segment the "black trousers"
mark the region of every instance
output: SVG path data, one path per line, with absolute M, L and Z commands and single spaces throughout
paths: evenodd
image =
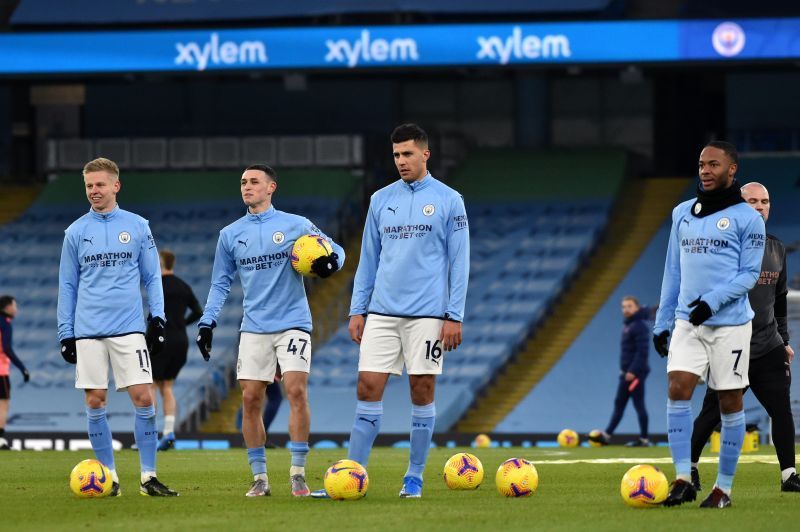
M 640 437 L 644 439 L 648 439 L 648 415 L 645 404 L 645 383 L 646 375 L 640 379 L 638 379 L 638 383 L 630 389 L 633 383 L 626 381 L 624 374 L 620 375 L 617 391 L 614 402 L 614 409 L 610 420 L 605 432 L 612 435 L 622 418 L 629 399 L 633 400 L 634 407 L 636 411 L 640 428 Z
M 791 375 L 784 347 L 780 345 L 763 357 L 750 361 L 749 374 L 750 388 L 772 419 L 772 436 L 781 470 L 795 466 L 795 429 L 790 402 Z M 698 462 L 704 446 L 720 421 L 719 401 L 715 390 L 707 389 L 701 412 L 694 421 L 692 437 L 692 450 L 691 459 L 693 463 Z

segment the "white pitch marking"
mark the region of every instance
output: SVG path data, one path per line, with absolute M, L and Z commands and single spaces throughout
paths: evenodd
M 557 460 L 530 460 L 536 465 L 542 464 L 549 465 L 566 465 L 582 463 L 593 464 L 636 464 L 647 463 L 668 464 L 672 462 L 671 458 L 667 457 L 647 457 L 629 458 L 581 459 L 567 460 L 563 459 Z M 739 463 L 752 463 L 775 464 L 779 463 L 776 456 L 772 455 L 742 455 L 739 460 Z M 715 457 L 709 458 L 701 458 L 701 463 L 718 463 L 719 459 Z

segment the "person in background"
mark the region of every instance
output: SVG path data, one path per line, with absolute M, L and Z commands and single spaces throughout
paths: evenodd
M 648 429 L 648 415 L 645 403 L 645 381 L 650 371 L 648 358 L 650 351 L 650 327 L 648 323 L 649 308 L 640 306 L 635 296 L 625 296 L 622 300 L 622 312 L 624 323 L 621 342 L 620 369 L 619 381 L 612 416 L 604 432 L 590 434 L 589 440 L 606 446 L 621 420 L 628 402 L 631 398 L 637 413 L 640 430 L 639 439 L 628 443 L 627 446 L 649 446 Z
M 10 403 L 10 364 L 12 363 L 21 371 L 25 384 L 30 380 L 30 375 L 24 364 L 16 355 L 12 347 L 12 322 L 18 311 L 17 303 L 14 297 L 10 295 L 1 295 L 0 300 L 0 450 L 10 450 L 10 446 L 5 437 L 5 429 Z
M 157 449 L 162 452 L 171 449 L 176 441 L 174 430 L 177 406 L 172 387 L 181 369 L 187 361 L 188 341 L 186 326 L 195 322 L 202 316 L 202 309 L 190 286 L 174 274 L 176 255 L 171 250 L 163 250 L 159 253 L 161 269 L 167 332 L 165 346 L 161 353 L 152 357 L 153 381 L 153 394 L 155 399 L 157 391 L 161 393 L 164 416 L 164 425 Z

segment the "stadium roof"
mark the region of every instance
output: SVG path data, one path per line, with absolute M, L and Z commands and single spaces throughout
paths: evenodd
M 256 20 L 310 17 L 349 14 L 383 14 L 406 13 L 439 14 L 508 14 L 594 12 L 605 10 L 614 0 L 369 0 L 295 0 L 291 1 L 231 0 L 21 0 L 11 19 L 11 25 L 64 25 L 204 22 L 216 22 L 235 20 Z

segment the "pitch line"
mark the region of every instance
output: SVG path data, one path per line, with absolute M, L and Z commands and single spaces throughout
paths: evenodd
M 644 463 L 663 464 L 671 464 L 673 460 L 669 457 L 621 457 L 619 458 L 585 459 L 580 459 L 536 460 L 535 458 L 531 460 L 535 465 L 567 465 L 583 463 L 588 464 L 640 464 Z M 776 455 L 750 455 L 746 454 L 740 456 L 739 463 L 748 463 L 777 464 L 778 462 Z M 702 457 L 700 463 L 718 463 L 718 457 Z

